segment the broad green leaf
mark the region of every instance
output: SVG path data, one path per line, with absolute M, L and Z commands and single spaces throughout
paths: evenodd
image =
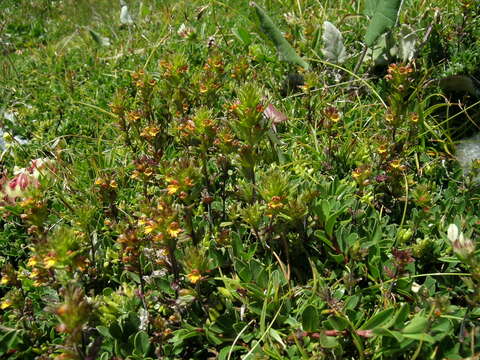
M 313 306 L 312 305 L 308 305 L 304 310 L 302 314 L 302 326 L 304 331 L 314 331 L 318 330 L 319 318 L 317 309 Z
M 360 330 L 368 330 L 380 327 L 385 324 L 390 320 L 392 315 L 394 312 L 394 308 L 390 308 L 385 310 L 384 310 L 374 315 L 368 320 L 360 327 Z
M 110 333 L 108 328 L 104 326 L 97 326 L 97 331 L 103 336 L 107 338 L 112 337 L 112 335 Z
M 345 47 L 343 43 L 343 38 L 341 33 L 331 22 L 325 21 L 323 25 L 323 38 L 324 46 L 322 50 L 323 55 L 325 56 L 326 60 L 332 63 L 339 64 L 343 63 L 347 57 Z
M 402 331 L 403 334 L 415 334 L 422 333 L 426 328 L 428 324 L 428 320 L 424 315 L 419 313 L 414 317 Z
M 366 0 L 365 3 L 365 5 L 363 13 L 368 16 L 372 18 L 375 13 L 376 9 L 379 2 L 379 0 Z
M 391 28 L 395 25 L 401 4 L 401 0 L 379 0 L 379 1 L 372 19 L 367 29 L 364 40 L 366 45 L 369 47 L 373 46 L 376 41 L 380 36 Z
M 149 352 L 150 348 L 150 342 L 148 334 L 144 331 L 140 331 L 135 335 L 134 342 L 134 346 L 136 351 L 140 354 L 145 355 Z
M 275 25 L 271 19 L 262 8 L 259 7 L 256 3 L 252 2 L 251 4 L 255 9 L 257 15 L 260 21 L 261 29 L 270 39 L 275 45 L 277 49 L 280 59 L 287 62 L 298 65 L 302 67 L 307 70 L 309 69 L 309 64 L 305 61 L 297 54 L 293 48 L 283 36 L 280 31 Z
M 332 315 L 328 317 L 328 321 L 332 327 L 333 329 L 337 330 L 342 331 L 349 327 L 349 324 L 347 320 L 342 317 L 333 315 Z
M 339 344 L 336 338 L 337 337 L 329 336 L 328 336 L 321 332 L 319 340 L 321 347 L 326 348 L 333 348 L 338 346 Z

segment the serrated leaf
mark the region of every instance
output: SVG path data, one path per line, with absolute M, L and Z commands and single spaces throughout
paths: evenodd
M 275 45 L 280 58 L 280 60 L 295 64 L 300 66 L 307 70 L 310 68 L 309 64 L 305 61 L 297 54 L 293 48 L 283 36 L 280 31 L 275 25 L 271 19 L 262 8 L 257 5 L 256 3 L 252 2 L 251 4 L 255 9 L 258 18 L 259 18 L 262 31 L 264 32 Z
M 418 40 L 418 37 L 415 31 L 413 31 L 410 27 L 406 25 L 402 25 L 400 33 L 400 37 L 399 56 L 403 62 L 407 62 L 412 60 L 415 54 L 415 47 Z
M 333 24 L 326 20 L 323 24 L 323 34 L 322 38 L 324 43 L 324 48 L 323 46 L 322 52 L 328 62 L 339 64 L 343 63 L 347 57 L 345 47 L 343 43 L 343 38 L 341 32 Z
M 397 20 L 398 15 L 400 7 L 402 0 L 379 0 L 374 14 L 370 22 L 366 32 L 364 40 L 366 45 L 369 47 L 373 46 L 377 39 L 384 33 L 394 26 Z

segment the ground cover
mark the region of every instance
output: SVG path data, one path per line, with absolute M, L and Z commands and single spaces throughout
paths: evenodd
M 434 6 L 424 1 L 316 1 L 312 0 L 206 1 L 24 1 L 0 1 L 0 127 L 2 132 L 0 198 L 0 359 L 462 359 L 479 357 L 480 277 L 476 241 L 479 235 L 479 160 L 456 160 L 455 149 L 462 139 L 478 132 L 480 13 L 474 1 L 440 0 Z M 460 152 L 471 154 L 466 142 Z

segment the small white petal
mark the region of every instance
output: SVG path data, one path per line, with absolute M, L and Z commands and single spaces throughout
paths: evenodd
M 459 231 L 457 226 L 454 224 L 450 224 L 447 230 L 447 235 L 448 239 L 452 242 L 456 241 L 459 235 Z

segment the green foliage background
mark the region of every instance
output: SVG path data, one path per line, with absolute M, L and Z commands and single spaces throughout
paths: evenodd
M 383 47 L 370 36 L 381 1 L 259 0 L 255 9 L 246 1 L 131 1 L 126 4 L 135 24 L 120 24 L 121 4 L 108 1 L 5 1 L 0 1 L 0 122 L 6 145 L 1 154 L 1 187 L 3 195 L 19 168 L 29 168 L 32 159 L 45 158 L 53 161 L 19 199 L 2 199 L 0 243 L 0 359 L 448 359 L 478 358 L 480 282 L 478 261 L 479 209 L 478 162 L 465 177 L 452 154 L 460 137 L 478 129 L 479 15 L 475 1 L 438 0 L 434 6 L 424 1 L 404 0 L 397 20 L 382 26 L 387 38 Z M 348 58 L 339 66 L 323 59 L 322 22 L 329 21 L 341 31 Z M 412 62 L 402 64 L 392 49 L 400 42 L 402 24 L 419 35 Z M 396 66 L 381 65 L 373 56 L 380 51 Z M 368 53 L 363 43 L 365 35 L 373 53 Z M 449 224 L 455 224 L 459 232 L 453 237 Z

